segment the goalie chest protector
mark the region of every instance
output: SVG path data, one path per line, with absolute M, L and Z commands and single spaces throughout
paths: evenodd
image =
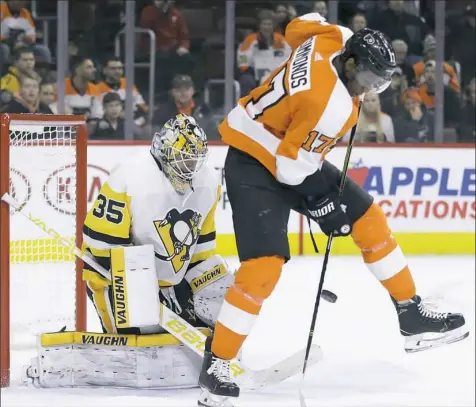
M 198 172 L 194 180 L 193 189 L 182 196 L 176 192 L 149 152 L 130 158 L 128 164 L 124 163 L 116 170 L 108 181 L 109 187 L 118 192 L 125 192 L 128 198 L 131 223 L 131 240 L 134 245 L 153 244 L 155 252 L 156 268 L 161 285 L 175 285 L 181 281 L 190 263 L 207 257 L 215 247 L 214 209 L 220 194 L 220 185 L 217 171 L 206 165 Z

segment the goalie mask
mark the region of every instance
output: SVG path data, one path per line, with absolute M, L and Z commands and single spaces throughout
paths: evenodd
M 197 123 L 193 117 L 183 114 L 178 114 L 164 125 L 160 131 L 155 133 L 153 137 L 151 151 L 152 155 L 158 160 L 164 173 L 176 191 L 180 194 L 184 194 L 192 184 L 195 175 L 202 167 L 205 163 L 208 157 L 208 152 L 207 139 L 205 133 Z

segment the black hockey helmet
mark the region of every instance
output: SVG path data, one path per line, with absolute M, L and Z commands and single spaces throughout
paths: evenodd
M 356 33 L 346 42 L 343 54 L 344 62 L 353 57 L 355 64 L 355 78 L 362 86 L 375 92 L 380 93 L 386 89 L 391 82 L 391 77 L 396 67 L 395 56 L 395 52 L 389 39 L 386 35 L 379 31 L 367 28 L 364 28 Z

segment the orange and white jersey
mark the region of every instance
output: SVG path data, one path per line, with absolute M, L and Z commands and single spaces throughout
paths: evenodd
M 101 119 L 104 114 L 99 90 L 97 84 L 89 83 L 84 94 L 81 94 L 79 90 L 74 85 L 70 77 L 65 79 L 65 102 L 72 110 L 74 114 L 86 115 L 88 119 Z
M 6 2 L 2 1 L 0 7 L 0 25 L 1 29 L 0 34 L 0 42 L 8 38 L 14 31 L 22 32 L 34 42 L 36 38 L 36 30 L 34 22 L 30 13 L 25 7 L 21 9 L 18 15 L 12 14 Z
M 266 49 L 259 49 L 258 42 L 259 33 L 252 33 L 246 37 L 244 41 L 240 45 L 237 51 L 237 56 L 238 66 L 241 71 L 245 71 L 249 68 L 253 68 L 256 81 L 259 83 L 263 83 L 272 71 L 288 59 L 292 51 L 284 36 L 278 33 L 274 33 L 274 38 L 273 45 Z
M 454 90 L 459 93 L 461 91 L 457 75 L 455 70 L 448 62 L 443 62 L 443 82 L 445 86 L 449 86 Z M 417 86 L 421 85 L 426 82 L 423 74 L 425 65 L 424 61 L 420 61 L 413 65 L 413 69 L 415 76 L 415 82 Z
M 118 87 L 111 87 L 106 81 L 102 81 L 97 85 L 100 95 L 101 102 L 103 98 L 107 93 L 113 92 L 118 94 L 123 102 L 126 98 L 126 78 L 121 78 L 120 83 Z M 148 111 L 148 107 L 139 91 L 134 84 L 132 90 L 133 102 L 133 107 L 135 112 L 139 106 L 143 111 Z
M 224 142 L 255 157 L 281 182 L 290 185 L 298 185 L 308 176 L 320 168 L 327 153 L 347 131 L 357 123 L 359 98 L 352 98 L 341 81 L 332 62 L 334 58 L 342 53 L 345 43 L 353 34 L 348 28 L 328 24 L 322 16 L 317 13 L 311 13 L 295 19 L 288 24 L 286 31 L 286 40 L 293 50 L 291 57 L 271 74 L 265 83 L 255 89 L 247 96 L 240 99 L 237 106 L 231 111 L 218 128 Z

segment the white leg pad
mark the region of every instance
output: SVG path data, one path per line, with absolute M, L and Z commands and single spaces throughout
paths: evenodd
M 115 314 L 115 323 L 117 328 L 144 328 L 158 325 L 160 316 L 159 291 L 159 286 L 155 266 L 155 259 L 153 245 L 144 245 L 142 246 L 116 247 L 111 249 L 111 273 Z
M 38 356 L 32 359 L 31 365 L 25 368 L 24 383 L 38 387 L 79 387 L 102 386 L 142 388 L 172 388 L 197 387 L 202 361 L 202 357 L 181 344 L 170 334 L 149 335 L 145 336 L 89 333 L 85 332 L 64 332 L 66 333 L 44 334 L 39 337 L 38 346 Z M 209 334 L 208 329 L 204 333 Z

